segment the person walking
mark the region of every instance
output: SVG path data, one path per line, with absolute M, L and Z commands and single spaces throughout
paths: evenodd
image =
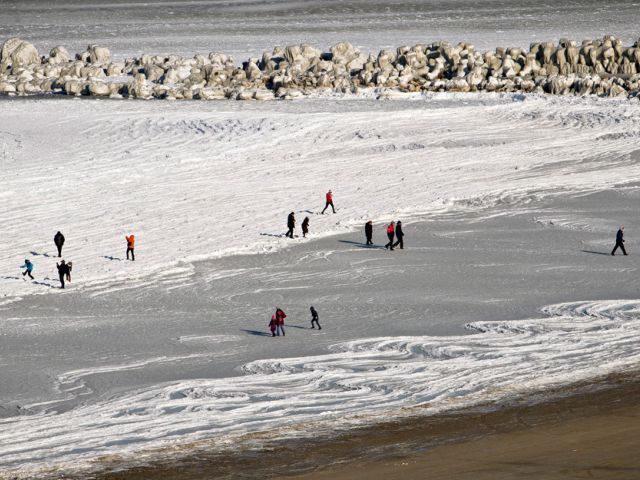
M 294 237 L 293 230 L 294 232 L 295 224 L 295 219 L 294 212 L 291 212 L 288 216 L 287 220 L 287 224 L 288 230 L 285 236 L 293 239 Z
M 394 243 L 395 230 L 394 223 L 393 221 L 388 225 L 387 230 L 387 235 L 389 239 L 389 241 L 385 246 L 386 249 L 390 249 L 392 251 L 394 250 L 393 241 Z
M 400 249 L 403 249 L 403 240 L 404 234 L 402 228 L 402 222 L 398 221 L 396 225 L 395 231 L 395 235 L 397 239 L 393 246 L 400 246 Z
M 23 268 L 26 270 L 22 273 L 23 277 L 24 277 L 28 275 L 33 281 L 34 277 L 32 276 L 32 272 L 34 267 L 33 263 L 29 260 L 25 259 L 23 265 L 19 268 Z
M 279 336 L 281 331 L 283 336 L 285 336 L 284 325 L 284 320 L 286 317 L 286 315 L 284 311 L 278 307 L 277 308 L 275 314 L 275 316 L 277 324 L 277 335 Z
M 332 195 L 332 191 L 330 189 L 326 194 L 326 203 L 324 209 L 323 208 L 322 213 L 323 215 L 325 211 L 330 205 L 334 214 L 335 212 Z
M 271 319 L 268 325 L 272 334 L 273 338 L 274 337 L 276 336 L 277 324 L 276 316 L 274 315 L 272 315 Z
M 368 221 L 365 225 L 365 227 L 366 245 L 371 245 L 373 244 L 372 240 L 373 228 L 372 221 Z
M 62 248 L 65 242 L 65 238 L 63 234 L 59 231 L 55 234 L 54 238 L 54 242 L 57 248 L 58 252 L 58 257 L 61 257 Z
M 66 281 L 70 283 L 71 281 L 71 273 L 73 264 L 70 260 L 67 264 Z
M 311 323 L 311 328 L 313 329 L 315 328 L 314 323 L 317 324 L 319 330 L 321 330 L 322 329 L 320 325 L 318 320 L 319 320 L 318 314 L 314 307 L 312 306 L 311 305 L 310 310 L 312 316 Z
M 70 275 L 69 267 L 68 266 L 65 262 L 64 260 L 61 260 L 60 264 L 56 263 L 56 266 L 58 270 L 60 283 L 61 283 L 61 288 L 64 289 L 65 287 L 65 279 L 67 275 Z
M 617 232 L 616 237 L 616 243 L 614 248 L 611 253 L 612 256 L 615 256 L 615 252 L 619 247 L 621 249 L 624 255 L 627 255 L 626 248 L 625 250 L 624 243 L 624 226 L 621 226 Z
M 308 234 L 309 222 L 309 218 L 307 217 L 305 217 L 301 225 L 303 236 L 303 238 L 306 238 L 306 234 Z
M 131 261 L 135 261 L 135 255 L 134 251 L 135 247 L 135 237 L 132 233 L 131 235 L 125 237 L 127 244 L 126 257 L 128 261 L 129 259 L 129 255 L 131 252 Z

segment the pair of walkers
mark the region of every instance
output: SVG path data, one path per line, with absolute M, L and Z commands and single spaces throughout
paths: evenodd
M 278 336 L 282 333 L 282 336 L 285 336 L 284 325 L 284 320 L 287 316 L 283 310 L 276 306 L 276 312 L 272 316 L 270 321 L 268 325 L 271 331 L 273 337 Z
M 281 331 L 283 336 L 285 336 L 284 325 L 284 320 L 287 316 L 284 311 L 280 308 L 276 306 L 276 312 L 272 316 L 270 321 L 268 325 L 273 337 L 279 336 Z M 311 328 L 314 329 L 316 325 L 320 331 L 322 328 L 319 322 L 319 316 L 314 306 L 310 306 L 310 311 L 312 316 L 311 321 Z
M 285 236 L 289 238 L 294 238 L 294 230 L 296 222 L 294 212 L 291 212 L 287 219 L 287 224 L 288 230 Z M 305 217 L 303 221 L 301 226 L 303 237 L 304 239 L 308 233 L 309 229 L 309 218 Z
M 387 235 L 389 242 L 385 246 L 386 249 L 394 250 L 394 247 L 399 246 L 401 250 L 405 247 L 403 242 L 404 234 L 402 228 L 402 222 L 398 220 L 397 224 L 392 221 L 387 227 Z M 394 244 L 394 237 L 397 238 Z
M 65 278 L 67 282 L 71 282 L 72 261 L 67 263 L 66 264 L 65 260 L 61 260 L 61 262 L 56 264 L 62 289 L 66 288 L 65 287 Z

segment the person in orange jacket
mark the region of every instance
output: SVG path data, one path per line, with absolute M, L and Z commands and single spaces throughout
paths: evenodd
M 335 209 L 333 203 L 332 195 L 332 191 L 330 189 L 326 194 L 326 203 L 324 208 L 321 213 L 324 214 L 325 211 L 330 205 L 334 213 L 335 213 Z
M 388 225 L 387 230 L 387 235 L 389 239 L 389 241 L 385 246 L 386 249 L 394 250 L 394 244 L 393 246 L 394 241 L 395 231 L 395 225 L 393 221 Z
M 135 237 L 132 233 L 130 236 L 125 236 L 127 243 L 126 257 L 128 261 L 129 259 L 129 253 L 131 253 L 131 260 L 135 262 L 135 256 L 134 252 L 135 244 Z

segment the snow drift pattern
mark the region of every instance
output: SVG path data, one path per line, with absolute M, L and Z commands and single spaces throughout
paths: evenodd
M 212 380 L 206 379 L 161 385 L 110 400 L 82 406 L 65 413 L 17 417 L 0 420 L 0 468 L 7 472 L 29 475 L 40 468 L 90 468 L 97 456 L 115 454 L 127 456 L 136 452 L 136 459 L 148 459 L 152 449 L 205 440 L 209 449 L 241 441 L 244 434 L 267 432 L 271 437 L 306 436 L 404 415 L 431 414 L 483 402 L 504 401 L 518 394 L 541 391 L 552 386 L 586 379 L 636 366 L 640 360 L 640 300 L 634 301 L 578 302 L 548 306 L 542 310 L 551 317 L 531 320 L 471 323 L 467 326 L 477 334 L 451 337 L 408 337 L 364 339 L 333 346 L 327 354 L 319 356 L 255 361 L 243 366 L 244 376 Z M 72 372 L 76 382 L 81 382 L 82 372 Z

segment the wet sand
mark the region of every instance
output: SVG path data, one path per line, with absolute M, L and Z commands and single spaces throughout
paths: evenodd
M 209 456 L 202 454 L 170 464 L 162 464 L 99 476 L 103 480 L 235 478 L 279 478 L 311 480 L 366 478 L 370 480 L 385 479 L 501 479 L 524 478 L 565 479 L 574 478 L 625 479 L 640 478 L 640 374 L 611 376 L 594 383 L 565 387 L 536 398 L 523 398 L 508 406 L 485 405 L 471 410 L 435 417 L 417 418 L 385 424 L 347 433 L 330 440 L 312 441 L 286 441 L 249 453 L 229 453 L 223 456 Z

